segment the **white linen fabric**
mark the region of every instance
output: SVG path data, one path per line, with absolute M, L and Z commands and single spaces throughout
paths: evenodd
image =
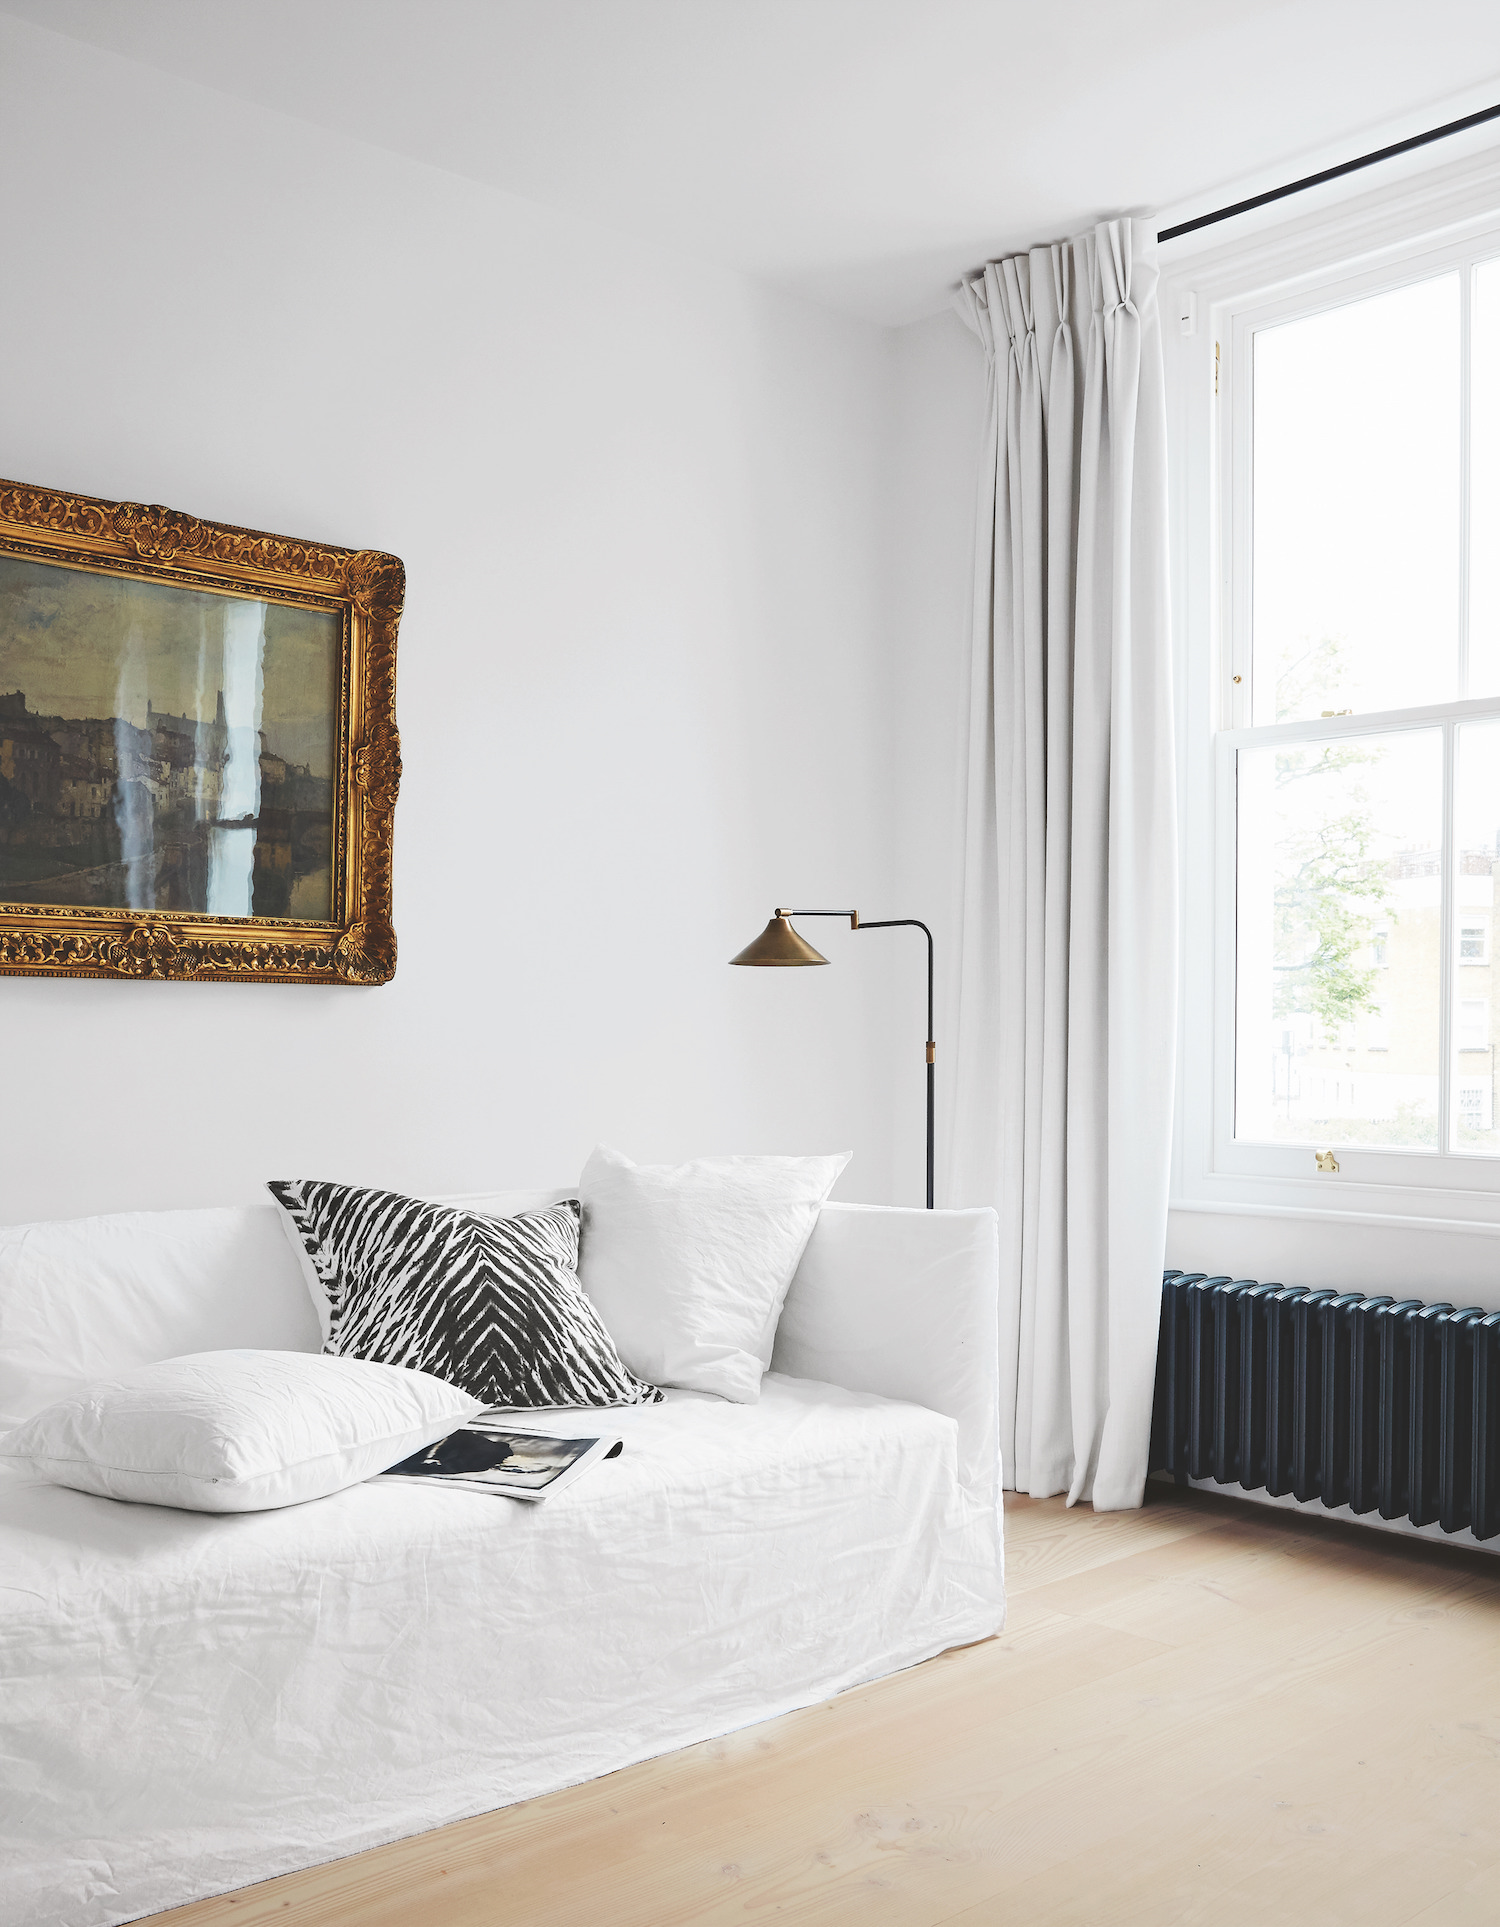
M 998 1442 L 998 1250 L 996 1213 L 990 1208 L 925 1213 L 903 1207 L 825 1205 L 787 1298 L 776 1335 L 772 1369 L 792 1377 L 832 1381 L 855 1391 L 873 1391 L 949 1414 L 957 1423 L 960 1475 L 969 1490 L 998 1516 L 1001 1476 Z
M 994 1514 L 961 1483 L 955 1419 L 921 1407 L 771 1374 L 753 1407 L 688 1393 L 609 1415 L 626 1449 L 543 1506 L 375 1479 L 312 1505 L 227 1518 L 119 1505 L 60 1487 L 0 1477 L 0 1696 L 8 1729 L 0 1758 L 0 1884 L 7 1927 L 103 1927 L 571 1784 L 786 1711 L 999 1629 L 1004 1609 Z M 516 1422 L 566 1435 L 598 1422 L 598 1413 L 524 1413 Z
M 771 1359 L 778 1319 L 790 1285 L 824 1202 L 850 1154 L 817 1157 L 722 1156 L 671 1166 L 640 1166 L 608 1147 L 598 1146 L 584 1168 L 578 1188 L 584 1216 L 578 1275 L 629 1370 L 650 1383 L 708 1392 L 739 1402 L 754 1402 Z
M 312 1302 L 284 1242 L 278 1210 L 268 1207 L 113 1214 L 0 1228 L 0 1430 L 7 1430 L 90 1380 L 138 1365 L 212 1349 L 250 1348 L 317 1352 L 321 1345 Z
M 318 1499 L 378 1473 L 451 1432 L 483 1409 L 482 1401 L 424 1372 L 366 1361 L 275 1350 L 216 1350 L 137 1367 L 82 1386 L 0 1438 L 0 1465 L 78 1490 L 118 1500 L 218 1513 L 272 1509 Z
M 1115 1509 L 1141 1503 L 1146 1472 L 1172 1130 L 1177 902 L 1164 397 L 1155 235 L 1144 221 L 1115 219 L 1072 241 L 993 263 L 960 290 L 960 309 L 985 346 L 991 376 L 977 521 L 962 951 L 949 1190 L 955 1201 L 992 1200 L 999 1208 L 1003 1296 L 1001 1448 L 1016 1489 Z
M 0 1228 L 0 1431 L 7 1430 L 90 1379 L 137 1365 L 211 1349 L 250 1348 L 318 1352 L 323 1348 L 316 1307 L 327 1298 L 311 1266 L 279 1206 L 263 1206 L 113 1214 Z M 502 1217 L 544 1207 L 572 1194 L 555 1190 L 480 1192 L 430 1200 Z

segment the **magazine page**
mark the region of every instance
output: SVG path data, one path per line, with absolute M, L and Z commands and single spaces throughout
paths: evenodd
M 489 1423 L 482 1419 L 469 1423 L 377 1476 L 409 1482 L 463 1487 L 537 1502 L 565 1489 L 598 1459 L 617 1456 L 624 1446 L 619 1434 L 561 1438 Z

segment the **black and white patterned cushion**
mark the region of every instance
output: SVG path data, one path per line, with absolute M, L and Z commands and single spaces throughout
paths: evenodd
M 576 1277 L 581 1206 L 574 1199 L 504 1220 L 381 1191 L 324 1182 L 272 1181 L 268 1188 L 290 1218 L 328 1299 L 326 1352 L 424 1370 L 497 1407 L 626 1406 L 659 1401 L 663 1393 L 628 1372 Z

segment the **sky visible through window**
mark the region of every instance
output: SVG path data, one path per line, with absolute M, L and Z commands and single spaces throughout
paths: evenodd
M 1453 273 L 1257 333 L 1254 360 L 1253 682 L 1256 724 L 1307 719 L 1329 709 L 1379 710 L 1452 700 L 1457 694 L 1459 619 L 1460 281 Z

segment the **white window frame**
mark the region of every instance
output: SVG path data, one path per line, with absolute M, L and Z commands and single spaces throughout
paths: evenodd
M 1250 349 L 1254 330 L 1500 255 L 1500 154 L 1490 152 L 1294 220 L 1258 237 L 1216 244 L 1212 232 L 1163 250 L 1162 312 L 1167 375 L 1182 845 L 1182 996 L 1173 1204 L 1179 1208 L 1327 1214 L 1359 1220 L 1500 1225 L 1500 1157 L 1338 1146 L 1338 1176 L 1317 1171 L 1312 1147 L 1244 1143 L 1234 1139 L 1235 1007 L 1235 754 L 1241 746 L 1436 726 L 1443 731 L 1445 794 L 1450 795 L 1456 725 L 1500 715 L 1500 698 L 1473 699 L 1426 708 L 1249 728 Z M 1446 994 L 1440 1048 L 1442 1117 L 1456 1131 L 1457 1081 L 1451 1031 L 1456 1018 L 1455 876 L 1443 877 L 1441 967 Z M 1467 596 L 1468 299 L 1463 346 L 1462 598 Z M 1445 811 L 1445 842 L 1452 856 L 1451 824 Z

